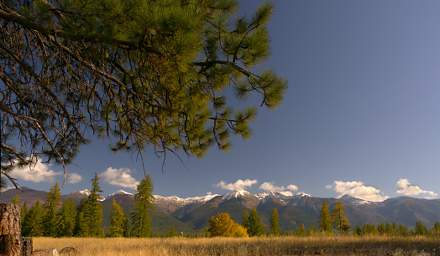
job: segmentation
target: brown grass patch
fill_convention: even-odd
[[[134,238],[34,238],[34,249],[53,248],[60,249],[67,246],[77,247],[82,256],[88,255],[99,256],[209,256],[273,256],[296,255],[386,255],[440,255],[440,239],[415,237],[409,238],[363,237],[308,237],[304,238],[292,237],[279,237],[275,238],[148,238],[144,239]]]

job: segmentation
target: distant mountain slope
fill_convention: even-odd
[[[331,209],[338,200],[343,201],[348,216],[352,225],[359,225],[367,223],[376,224],[386,222],[400,223],[409,226],[413,226],[417,220],[423,221],[426,225],[431,226],[436,222],[440,222],[440,199],[432,200],[403,197],[392,198],[378,203],[370,202],[348,196],[344,196],[338,199],[313,197],[305,194],[291,195],[280,193],[265,193],[253,194],[243,191],[234,191],[224,195],[208,194],[203,196],[184,198],[173,196],[165,196],[155,195],[155,207],[153,221],[153,228],[156,234],[171,232],[190,232],[205,228],[210,217],[221,212],[228,212],[236,221],[241,222],[243,213],[255,207],[261,215],[263,221],[268,227],[272,208],[278,208],[280,217],[280,223],[283,230],[292,230],[302,224],[310,227],[317,226],[322,203],[327,200]],[[104,198],[102,202],[104,213],[105,226],[109,226],[111,207],[111,202],[114,198],[123,208],[126,214],[130,214],[134,203],[134,196],[130,193],[120,190]],[[17,194],[20,198],[21,202],[25,202],[29,206],[33,205],[37,200],[44,202],[47,196],[47,192],[24,188],[21,190],[11,189],[0,194],[0,202],[10,202]],[[87,196],[87,189],[62,196],[62,200],[70,198],[78,203]]]

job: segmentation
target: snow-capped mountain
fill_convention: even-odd
[[[125,195],[134,196],[134,194],[126,191],[122,189],[118,190],[117,191],[110,194],[109,193],[109,197],[114,196],[120,194]]]
[[[183,230],[204,228],[212,216],[221,212],[227,212],[237,221],[241,221],[243,212],[256,208],[261,215],[263,222],[269,223],[271,212],[276,207],[279,211],[281,227],[291,229],[296,225],[303,224],[307,226],[316,225],[319,218],[320,210],[323,202],[328,201],[331,210],[337,201],[343,201],[348,216],[352,225],[360,225],[366,223],[375,223],[392,222],[413,226],[416,220],[421,220],[429,226],[436,222],[440,221],[440,199],[430,200],[405,197],[391,198],[379,203],[371,202],[348,196],[344,196],[340,198],[318,198],[304,193],[264,192],[255,194],[242,190],[238,190],[221,195],[210,193],[205,195],[188,197],[154,195],[154,203],[155,207],[153,220],[157,220],[156,228],[166,230],[173,226]],[[47,192],[25,188],[19,190],[13,189],[0,193],[0,202],[10,202],[15,196],[19,196],[21,202],[26,203],[29,208],[37,201],[44,202],[47,197]],[[100,199],[103,205],[105,222],[110,215],[112,200],[116,200],[129,215],[134,205],[134,194],[123,190],[119,190]],[[63,195],[62,200],[72,199],[78,204],[91,193],[87,190],[81,190],[69,194]]]

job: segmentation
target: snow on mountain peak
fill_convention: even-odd
[[[251,193],[247,191],[243,190],[234,190],[236,191],[232,191],[224,195],[223,194],[223,199],[229,200],[228,199],[238,198],[251,195]]]
[[[89,196],[90,194],[90,190],[88,189],[82,189],[84,190],[79,190],[78,193],[82,195]]]
[[[203,203],[208,201],[220,195],[211,193],[212,192],[208,192],[206,195],[200,196],[196,196],[183,198],[175,195],[171,196],[154,195],[154,198],[157,200],[168,201],[172,201],[177,202],[182,204],[197,203]]]
[[[122,189],[120,189],[115,192],[109,195],[109,196],[113,196],[118,194],[127,195],[133,196],[135,194],[126,191]]]

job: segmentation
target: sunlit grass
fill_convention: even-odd
[[[266,238],[153,238],[149,239],[127,238],[34,238],[34,249],[56,248],[60,249],[67,246],[71,246],[77,248],[83,256],[87,255],[100,256],[188,256],[205,256],[209,255],[224,256],[266,255],[270,256],[281,255],[312,255],[318,253],[324,253],[328,255],[346,253],[351,255],[359,253],[359,255],[384,255],[388,252],[398,250],[410,251],[423,250],[427,252],[440,249],[440,239],[415,237],[407,238],[363,237],[283,237],[271,238]],[[375,254],[364,254],[371,251]]]

